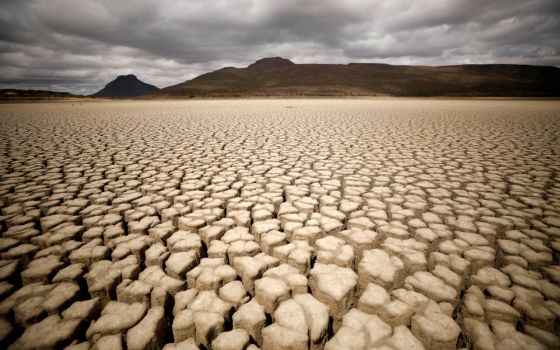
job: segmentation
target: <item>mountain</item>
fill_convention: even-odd
[[[0,89],[0,101],[16,101],[39,100],[58,100],[72,98],[83,98],[83,96],[78,95],[74,95],[70,93],[66,92],[59,92],[44,90],[34,90],[12,89]]]
[[[412,66],[369,63],[331,64],[296,64],[287,59],[276,57],[261,59],[245,68],[228,67],[204,74],[185,82],[159,90],[148,96],[161,98],[174,97],[221,96],[225,97],[244,96],[370,96],[381,95],[406,96],[560,96],[560,69],[548,66],[540,66],[497,64],[441,66]]]
[[[136,97],[160,90],[155,86],[145,83],[138,79],[135,75],[130,74],[128,75],[123,75],[119,76],[114,80],[109,83],[101,90],[91,95],[94,97]]]

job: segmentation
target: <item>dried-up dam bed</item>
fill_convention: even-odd
[[[0,347],[12,349],[64,348],[73,349],[364,349],[559,349],[560,339],[560,102],[506,100],[316,99],[312,100],[230,100],[79,102],[0,105]]]

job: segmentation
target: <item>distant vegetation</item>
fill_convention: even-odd
[[[55,100],[75,98],[84,98],[80,95],[74,95],[70,93],[66,92],[58,92],[43,90],[33,90],[11,89],[2,89],[0,92],[0,101],[9,102],[25,101],[34,100]]]

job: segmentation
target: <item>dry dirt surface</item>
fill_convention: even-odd
[[[70,349],[358,349],[559,349],[560,325],[560,101],[379,99],[317,100],[255,100],[137,101],[0,105],[0,347],[11,349],[65,348]]]

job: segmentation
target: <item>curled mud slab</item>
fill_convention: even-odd
[[[137,101],[0,105],[0,347],[11,349],[65,348],[72,349],[415,349],[558,349],[560,345],[560,107],[559,101],[378,99],[350,100],[263,100]]]

